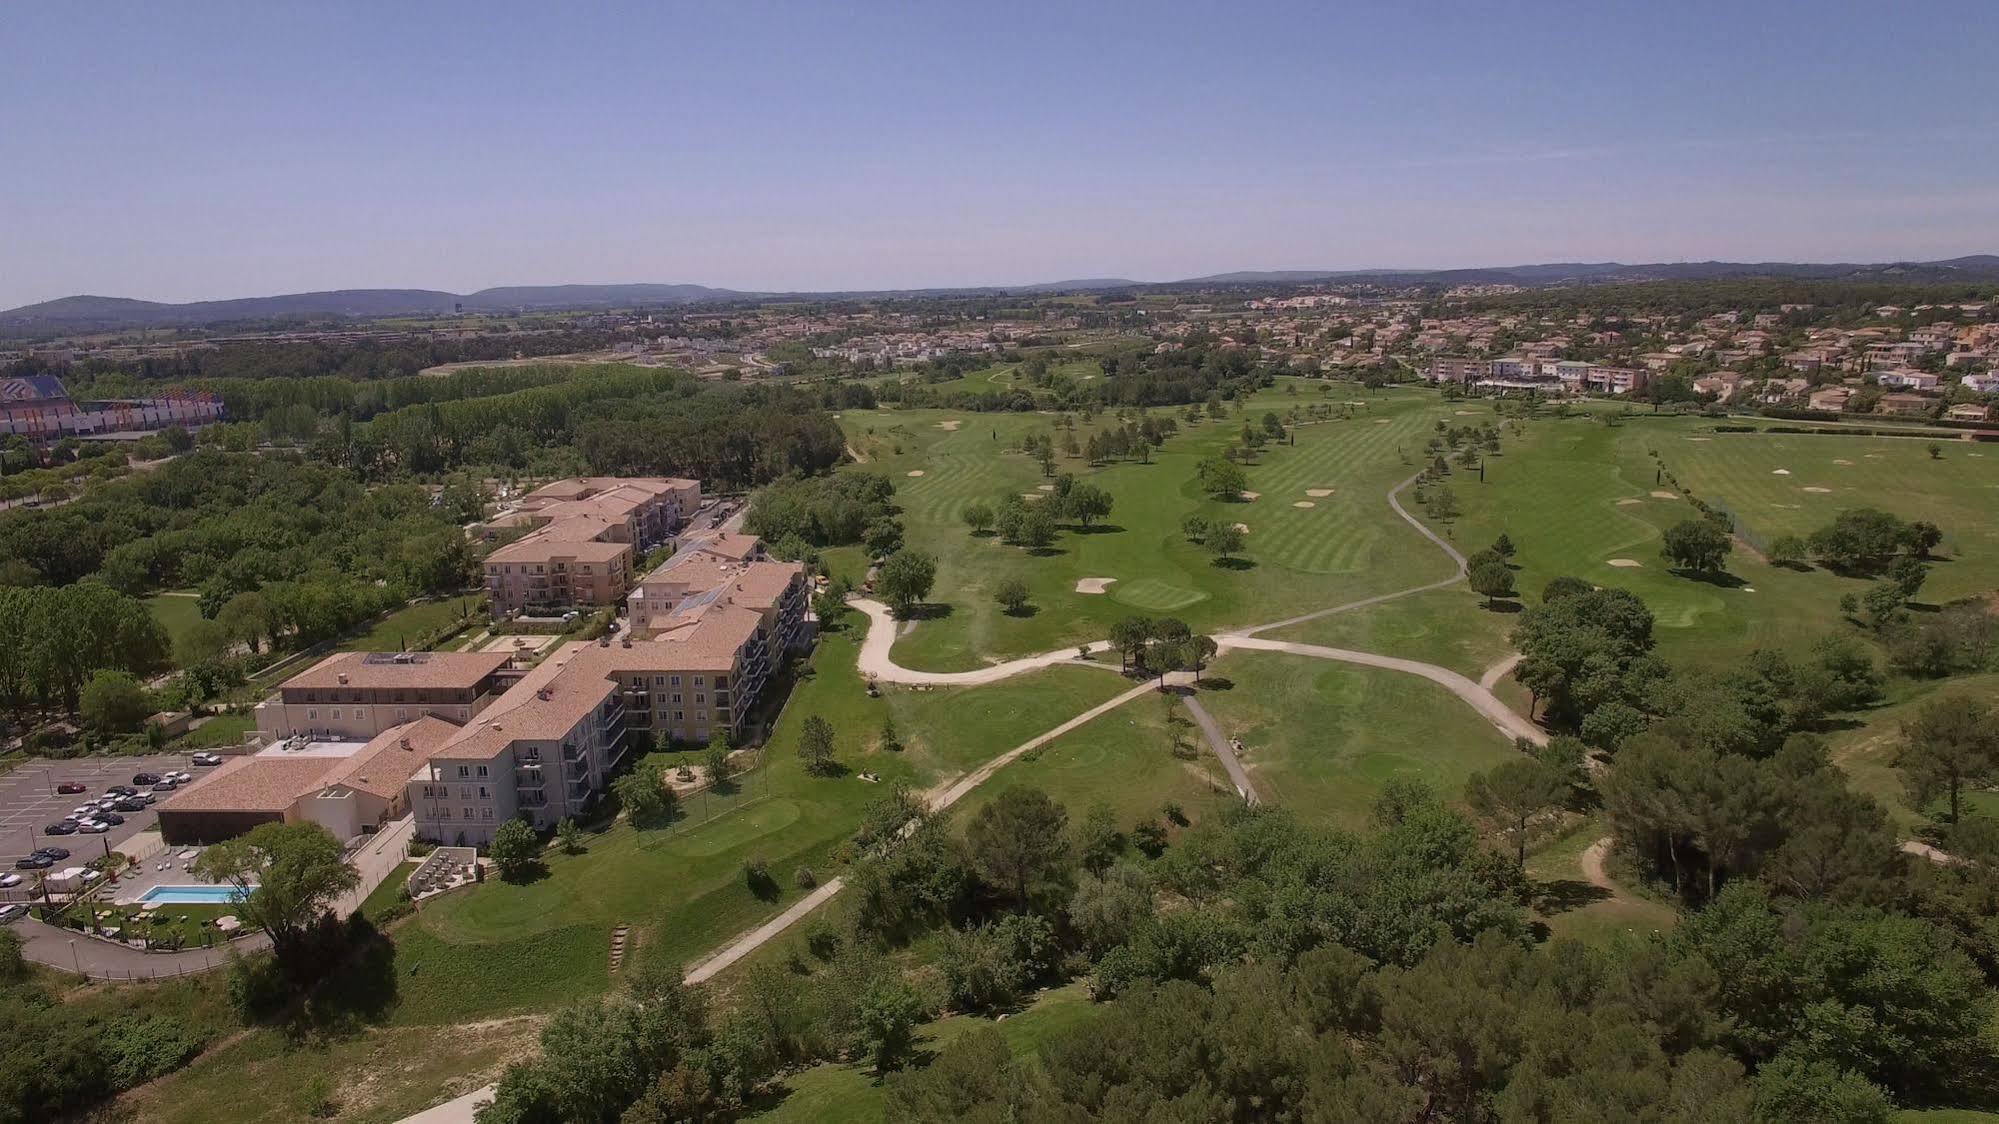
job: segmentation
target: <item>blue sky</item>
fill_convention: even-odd
[[[90,4],[21,0],[0,8],[0,308],[80,292],[177,301],[327,288],[678,280],[750,289],[910,287],[1104,276],[1167,279],[1235,269],[1433,267],[1567,260],[1875,260],[1999,252],[1999,4],[1985,2],[1308,4],[644,4]]]

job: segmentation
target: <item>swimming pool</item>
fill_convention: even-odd
[[[149,888],[137,901],[144,903],[185,904],[228,904],[239,900],[239,892],[234,886],[194,885],[160,885]]]

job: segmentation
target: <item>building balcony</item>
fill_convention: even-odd
[[[523,790],[544,788],[546,782],[543,772],[539,767],[529,769],[517,769],[514,774],[516,787]]]

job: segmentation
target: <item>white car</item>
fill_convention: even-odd
[[[193,778],[192,774],[186,771],[173,771],[164,774],[164,778],[172,780],[180,784],[185,784],[191,782]]]
[[[0,908],[0,924],[10,924],[29,912],[29,907],[21,903],[13,903]]]
[[[70,815],[75,818],[80,819],[88,818],[97,810],[95,804],[85,804],[73,809]]]
[[[24,879],[20,874],[10,872],[0,876],[0,888],[12,888],[21,885]]]
[[[82,833],[91,834],[100,834],[108,832],[110,825],[101,821],[90,819],[86,819],[79,823],[77,830]]]

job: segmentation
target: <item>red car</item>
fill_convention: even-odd
[[[56,792],[63,794],[78,794],[88,792],[87,786],[80,782],[70,781],[57,784]]]

